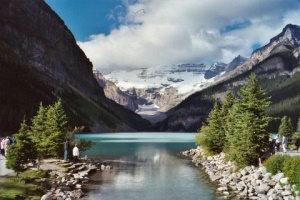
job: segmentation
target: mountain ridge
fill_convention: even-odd
[[[289,34],[284,34],[287,30],[294,27],[293,32],[300,35],[300,27],[296,25],[287,25],[281,33],[271,39],[269,43],[254,52],[250,58],[243,64],[239,66],[225,76],[220,76],[217,83],[205,89],[190,96],[174,108],[168,111],[168,117],[164,121],[157,125],[157,130],[162,131],[197,131],[201,125],[205,120],[213,105],[214,101],[222,101],[227,90],[233,91],[236,96],[236,91],[244,84],[246,84],[250,73],[254,72],[257,76],[262,88],[266,90],[267,94],[271,96],[271,101],[273,102],[267,112],[272,116],[277,117],[281,117],[284,115],[291,115],[295,126],[299,116],[300,110],[299,106],[291,107],[289,102],[293,101],[292,105],[296,105],[300,104],[300,90],[297,86],[300,81],[300,54],[299,41],[293,42],[291,46],[286,43],[295,37],[282,38],[283,35],[290,36]],[[270,131],[276,131],[280,122],[276,121],[271,123],[270,127]],[[259,59],[256,58],[260,55]]]
[[[92,64],[85,54],[78,46],[73,35],[60,18],[43,0],[30,0],[26,1],[16,0],[2,0],[0,6],[1,17],[0,20],[0,41],[1,52],[7,52],[0,55],[0,63],[3,77],[0,80],[0,85],[4,92],[0,96],[0,100],[1,104],[0,109],[0,132],[13,132],[17,131],[20,123],[25,115],[29,118],[34,115],[38,107],[39,102],[43,102],[46,105],[52,104],[60,97],[72,125],[86,126],[86,131],[96,132],[129,131],[142,130],[147,127],[148,122],[144,120],[139,116],[132,112],[127,110],[105,97],[103,90],[98,84],[92,73]]]

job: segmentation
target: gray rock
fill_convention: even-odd
[[[220,179],[224,177],[220,175],[213,175],[211,176],[210,177],[212,181],[220,180]]]
[[[280,194],[283,196],[288,196],[292,194],[292,192],[290,191],[284,191]]]
[[[52,200],[53,196],[51,192],[48,192],[42,196],[41,199],[42,200]]]
[[[221,191],[228,191],[228,187],[226,186],[222,186],[224,187],[220,187],[216,190]]]
[[[270,187],[270,186],[266,184],[262,184],[256,188],[256,192],[259,194],[265,194],[269,191]]]
[[[275,175],[274,174],[273,180],[278,181],[285,176],[284,175],[283,173],[279,173]]]
[[[289,184],[288,183],[288,178],[281,178],[279,182],[285,185]]]
[[[249,172],[245,169],[241,170],[240,173],[244,176],[249,174]]]
[[[258,168],[258,171],[262,173],[260,174],[267,174],[267,170],[266,167],[262,166]]]
[[[282,186],[278,183],[277,183],[274,188],[277,190],[282,190],[283,189]]]
[[[245,183],[241,181],[242,182],[238,182],[236,186],[239,192],[240,191],[244,190],[245,186],[246,187]]]

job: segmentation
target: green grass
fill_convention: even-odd
[[[42,178],[44,178],[48,176],[46,172],[39,170],[40,171],[34,170],[32,171],[28,171],[21,173],[17,176],[12,176],[1,178],[0,187],[0,199],[3,200],[12,200],[16,199],[33,200],[39,200],[43,194],[42,189],[42,187],[46,187],[41,182],[36,180],[38,180]]]

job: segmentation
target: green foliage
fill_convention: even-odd
[[[209,128],[205,125],[202,125],[202,126],[199,132],[196,134],[195,139],[196,144],[202,146],[200,147],[204,150],[205,154],[209,155],[212,154],[212,153],[208,147],[209,147],[209,142],[207,138],[206,131],[207,133],[206,129]]]
[[[49,174],[44,171],[38,170],[27,170],[29,171],[21,172],[18,177],[11,176],[3,178],[0,184],[0,199],[7,200],[25,199],[28,200],[39,200],[43,194],[44,185],[40,182],[34,181],[41,178],[47,178]],[[48,190],[51,187],[47,187]]]
[[[217,102],[215,102],[214,106],[208,117],[207,122],[208,124],[206,128],[205,129],[205,145],[206,145],[209,152],[214,153],[218,153],[222,152],[224,146],[225,138],[225,134],[222,129],[220,114],[220,110],[219,106]]]
[[[18,141],[14,144],[9,146],[7,151],[7,155],[6,160],[7,158],[6,166],[8,169],[12,169],[17,172],[17,173],[22,171],[25,169],[24,165],[30,162],[34,163],[34,161],[36,157],[37,152],[35,146],[29,133],[29,128],[26,123],[25,119],[24,119],[21,125],[21,127],[18,133],[19,134],[15,134],[15,140]]]
[[[286,155],[273,155],[269,157],[263,164],[266,168],[268,172],[272,173],[274,175],[279,172],[283,172],[283,167],[285,162],[290,159],[290,156]]]
[[[242,87],[238,94],[239,100],[235,102],[229,112],[229,115],[227,119],[227,125],[226,136],[228,140],[228,147],[226,147],[228,155],[231,160],[236,162],[237,166],[241,167],[249,165],[256,165],[260,156],[265,153],[265,152],[268,147],[268,140],[265,140],[268,136],[266,128],[271,118],[265,114],[265,108],[269,106],[270,104],[269,98],[265,97],[264,91],[259,87],[255,74],[251,74],[250,79],[248,84]]]
[[[296,189],[299,190],[300,188],[300,157],[298,156],[292,156],[285,160],[285,161],[283,165],[283,172],[285,175],[285,176],[289,178],[289,183],[293,185],[294,184],[296,185]]]
[[[281,136],[290,137],[292,136],[294,131],[293,130],[292,122],[290,117],[284,116],[281,120],[280,126],[279,127],[278,134]]]
[[[225,142],[225,134],[223,130],[221,125],[220,110],[219,106],[217,102],[215,102],[214,106],[207,119],[207,125],[202,126],[200,133],[203,136],[199,137],[202,139],[196,138],[196,142],[199,142],[203,148],[207,150],[208,153],[214,154],[222,152]]]
[[[41,103],[37,115],[33,117],[32,122],[32,132],[35,144],[37,148],[38,152],[38,158],[41,159],[47,157],[59,157],[63,155],[63,144],[66,138],[67,128],[67,124],[68,122],[62,106],[61,100],[58,100],[55,104],[45,108]]]
[[[295,138],[300,137],[300,116],[298,119],[296,131],[293,136]]]

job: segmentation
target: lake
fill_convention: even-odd
[[[101,171],[94,174],[91,178],[88,188],[88,200],[163,200],[205,200],[220,199],[221,196],[216,193],[217,184],[211,182],[205,172],[193,164],[190,159],[180,155],[180,151],[186,150],[195,147],[194,138],[195,134],[191,133],[115,133],[111,134],[82,134],[77,137],[91,140],[95,142],[94,146],[86,152],[82,152],[81,156],[87,155],[90,158],[95,158],[103,160],[107,160],[113,164],[114,168],[108,171]]]

